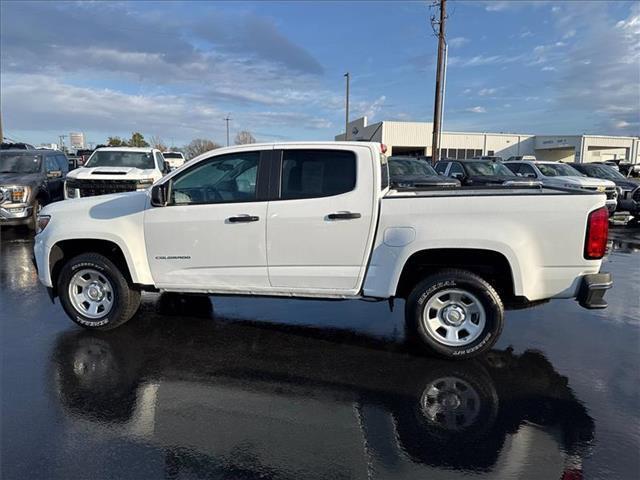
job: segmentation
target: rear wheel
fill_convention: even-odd
[[[103,255],[92,253],[87,253],[75,257],[66,263],[60,273],[57,286],[63,308],[74,322],[88,329],[101,330],[109,330],[117,327],[128,321],[136,312],[140,304],[141,295],[139,291],[133,289],[123,274],[113,262]]]
[[[419,339],[423,345],[443,357],[461,359],[473,357],[489,350],[497,340],[503,328],[504,307],[498,294],[490,284],[480,277],[470,272],[462,270],[444,270],[422,280],[413,290],[407,300],[405,314],[410,336]]]

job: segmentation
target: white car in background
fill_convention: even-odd
[[[84,166],[68,173],[64,190],[66,199],[70,199],[146,189],[170,171],[170,167],[159,150],[151,148],[115,147],[108,147],[95,150]]]
[[[609,180],[588,177],[569,165],[560,162],[542,161],[508,161],[503,163],[515,174],[527,178],[532,178],[541,181],[544,186],[567,188],[600,192],[605,193],[607,197],[606,205],[611,215],[614,213],[617,207],[617,199],[618,195],[615,183]]]
[[[163,156],[168,163],[172,170],[174,170],[180,167],[184,164],[186,160],[182,152],[163,152]]]

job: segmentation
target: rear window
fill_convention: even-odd
[[[342,194],[354,190],[356,183],[356,158],[353,152],[337,150],[284,150],[283,155],[281,185],[281,199],[297,199],[332,196]]]
[[[165,159],[183,159],[183,155],[181,153],[169,152],[163,152],[163,155]]]

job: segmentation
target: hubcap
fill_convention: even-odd
[[[476,296],[462,289],[448,289],[437,293],[427,301],[423,311],[422,322],[425,330],[435,341],[448,346],[464,346],[470,344],[478,338],[484,329],[486,321],[486,314],[483,306]]]
[[[84,316],[94,320],[99,320],[108,314],[113,306],[114,299],[113,288],[109,280],[101,273],[92,269],[83,269],[74,274],[69,285],[69,297],[72,305],[76,311]]]
[[[459,430],[473,425],[477,420],[481,407],[480,397],[476,391],[468,382],[457,377],[444,377],[431,382],[425,389],[421,399],[422,412],[428,420],[448,430]]]

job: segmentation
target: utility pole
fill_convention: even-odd
[[[224,120],[226,123],[226,146],[228,146],[230,145],[229,136],[229,122],[231,119],[228,114],[228,116],[224,118]]]
[[[2,119],[1,110],[0,113],[0,143],[4,142],[4,139],[2,125]]]
[[[343,75],[346,77],[346,87],[345,110],[345,140],[348,141],[349,139],[349,106],[350,84],[350,73],[348,72]]]
[[[438,48],[435,91],[435,96],[433,122],[432,153],[432,164],[435,164],[439,158],[441,121],[442,105],[442,89],[444,68],[443,65],[445,50],[445,31],[446,9],[446,0],[437,0],[440,8],[439,22],[434,22],[438,24]],[[435,21],[432,17],[432,23]]]

